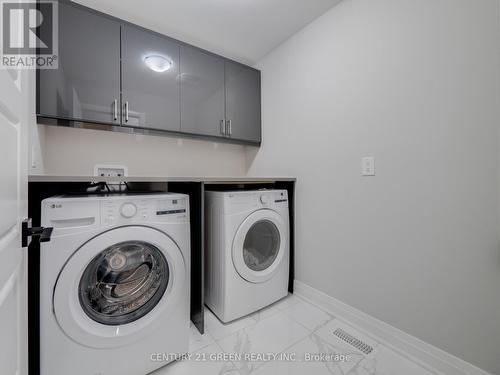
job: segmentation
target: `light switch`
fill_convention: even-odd
[[[373,157],[363,157],[361,163],[361,172],[362,176],[375,176],[375,158]]]

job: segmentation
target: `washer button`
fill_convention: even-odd
[[[261,203],[265,205],[266,204],[268,203],[268,197],[265,195],[261,195],[260,198]]]
[[[132,203],[124,203],[121,207],[120,211],[121,215],[125,218],[131,218],[135,216],[137,212],[137,210],[136,206]]]

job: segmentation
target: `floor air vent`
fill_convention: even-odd
[[[371,353],[373,351],[373,347],[356,338],[343,330],[344,329],[338,328],[332,333],[340,339],[345,342],[367,355]]]

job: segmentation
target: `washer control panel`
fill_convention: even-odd
[[[174,215],[185,214],[187,213],[187,209],[184,198],[180,200],[178,199],[172,199],[170,200],[163,200],[159,201],[157,207],[156,212],[156,216]]]
[[[101,202],[101,225],[125,225],[131,223],[164,222],[173,222],[184,221],[189,218],[189,206],[187,196],[173,195],[157,195],[155,196],[144,196],[143,198],[136,196],[131,199],[126,198],[103,200]]]

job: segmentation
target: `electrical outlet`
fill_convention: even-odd
[[[375,176],[375,158],[373,157],[363,157],[361,163],[361,175],[364,176]]]
[[[124,166],[116,165],[96,165],[94,168],[94,176],[99,177],[124,177],[128,176],[128,168]]]

